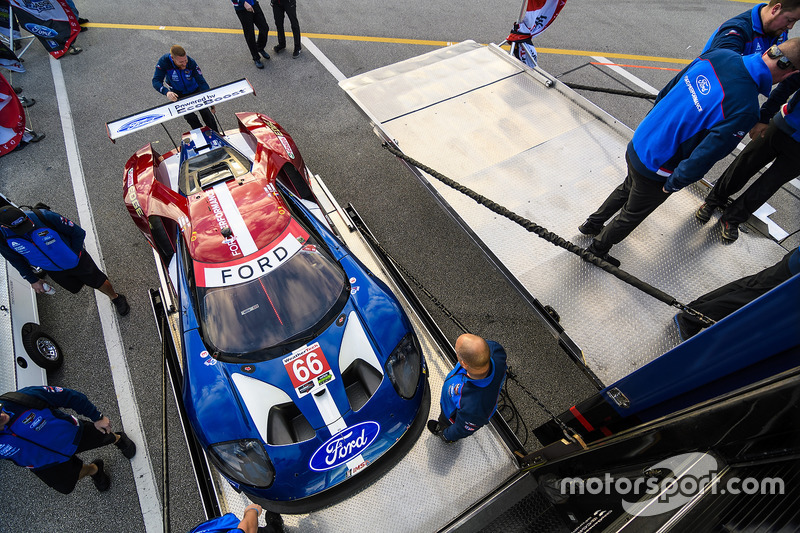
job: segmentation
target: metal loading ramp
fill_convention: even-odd
[[[340,85],[374,124],[380,137],[395,141],[404,153],[520,215],[585,248],[591,240],[576,229],[626,176],[625,151],[633,132],[541,70],[531,70],[494,45],[482,46],[470,40],[342,81]],[[567,251],[550,244],[420,171],[419,175],[438,199],[533,298],[556,309],[567,335],[580,348],[588,367],[608,386],[680,343],[672,319],[676,310],[648,296]],[[622,268],[686,303],[716,287],[775,264],[787,251],[775,242],[754,232],[742,235],[735,243],[723,246],[716,219],[703,226],[692,215],[704,198],[704,186],[694,185],[668,199],[624,241],[613,248],[612,254],[622,261]]]

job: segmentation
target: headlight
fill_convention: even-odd
[[[419,381],[421,366],[421,356],[416,344],[412,333],[408,333],[393,350],[386,363],[385,370],[397,393],[405,399],[411,399],[414,395]]]
[[[216,444],[209,447],[209,455],[214,465],[228,477],[241,484],[261,488],[268,488],[274,480],[275,474],[274,468],[260,441],[253,439],[246,439],[231,442]]]

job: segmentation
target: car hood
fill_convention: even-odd
[[[302,346],[281,357],[258,363],[225,363],[213,359],[203,347],[198,335],[197,343],[187,342],[186,363],[191,377],[187,383],[187,405],[191,404],[202,441],[208,444],[246,438],[258,438],[269,444],[269,413],[272,408],[294,403],[314,431],[328,429],[331,435],[349,426],[347,419],[352,410],[346,392],[342,373],[354,364],[367,365],[383,379],[386,359],[393,349],[410,330],[398,302],[388,295],[384,286],[360,268],[356,260],[347,257],[341,262],[350,277],[351,295],[340,314],[324,331]],[[382,379],[381,387],[385,386],[388,380]]]

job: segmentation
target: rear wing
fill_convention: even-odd
[[[248,94],[256,94],[248,79],[244,78],[237,81],[222,85],[177,101],[155,107],[106,123],[107,134],[112,141],[134,132],[142,130],[153,125],[159,124],[198,110],[212,106],[223,101],[230,100]]]

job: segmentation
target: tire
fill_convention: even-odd
[[[63,353],[59,345],[48,335],[40,330],[38,325],[31,323],[23,325],[22,332],[23,345],[28,355],[35,364],[47,371],[54,371],[60,368],[63,363]]]

